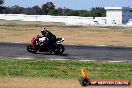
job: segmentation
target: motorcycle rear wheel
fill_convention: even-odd
[[[54,54],[59,55],[61,55],[65,50],[64,46],[60,44],[56,44],[58,45],[55,45],[53,50]]]

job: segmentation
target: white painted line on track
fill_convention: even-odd
[[[72,59],[58,59],[56,58],[52,59],[54,58],[50,59],[47,58],[43,60],[50,60],[63,61],[69,61],[67,60],[71,61],[70,60],[72,61]],[[34,59],[36,58],[26,57],[27,58],[23,57],[18,57],[14,59],[23,60],[29,60]],[[97,62],[98,60],[82,60],[74,59],[75,61],[88,62]],[[111,62],[115,63],[122,62],[129,62],[127,61],[107,61],[103,60],[106,62]],[[100,61],[101,60],[99,60],[99,61]]]
[[[94,46],[103,47],[104,46],[108,46],[106,45],[92,45]]]
[[[30,58],[26,57],[28,58],[18,57],[14,59],[23,60],[29,60],[34,58]]]
[[[12,42],[10,43],[15,43],[20,44],[24,42]]]
[[[110,62],[116,63],[121,62],[129,62],[127,61],[107,61]]]
[[[128,48],[132,48],[132,46],[115,46],[103,45],[90,45],[90,46],[103,47],[119,47]],[[88,44],[88,46],[89,46],[89,45]]]
[[[62,61],[71,60],[69,59],[47,59],[50,60],[57,60],[60,61],[58,60]]]
[[[83,62],[87,61],[85,62],[91,62],[96,61],[98,60],[78,60]]]

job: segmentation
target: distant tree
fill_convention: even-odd
[[[8,10],[11,8],[2,6],[0,8],[2,8],[2,9],[0,13],[3,14],[9,14],[10,11]]]
[[[5,9],[2,5],[1,7],[2,4],[3,6],[4,0],[0,0],[0,13],[3,13],[4,8]]]
[[[68,14],[68,13],[72,10],[64,7],[62,10],[62,12],[63,16],[67,16]]]
[[[101,17],[105,16],[106,12],[104,8],[100,7],[94,7],[96,8],[92,8],[90,12],[90,16],[95,17]]]
[[[79,16],[85,17],[89,17],[90,16],[90,12],[86,10],[79,10]]]
[[[23,13],[23,7],[21,7],[17,5],[14,6],[13,6],[9,9],[9,13],[12,14],[19,14]]]
[[[34,14],[32,14],[33,12],[31,7],[27,7],[29,8],[24,8],[23,13],[23,14],[32,15]]]
[[[69,16],[79,16],[79,11],[75,10],[71,10],[66,14]]]
[[[58,10],[58,15],[61,15],[62,17],[63,13],[63,9],[59,7],[57,10]]]
[[[58,9],[51,9],[48,13],[48,15],[52,15],[57,16],[59,15],[59,13]]]
[[[0,4],[1,6],[4,2],[4,0],[0,0]]]
[[[53,2],[48,2],[44,4],[40,7],[37,5],[32,7],[24,8],[17,5],[10,7],[6,7],[2,6],[4,2],[4,0],[0,0],[0,15],[1,13],[10,14],[20,14],[35,15],[50,15],[61,16],[59,15],[64,16],[75,16],[90,17],[102,17],[106,15],[106,12],[104,8],[100,7],[95,7],[90,10],[91,11],[85,10],[73,10],[65,7],[63,8],[55,8],[55,6]]]
[[[44,15],[47,15],[48,14],[50,10],[55,9],[54,3],[50,2],[46,2],[48,3],[42,5],[42,11]]]
[[[48,12],[46,4],[43,4],[42,7],[42,14],[46,15]]]
[[[32,10],[31,13],[37,15],[41,15],[42,13],[42,11],[40,7],[39,6],[35,6],[30,9]]]
[[[3,6],[0,6],[0,14],[3,14],[5,9],[7,8]]]

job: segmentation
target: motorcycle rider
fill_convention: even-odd
[[[41,30],[42,36],[43,40],[42,38],[43,42],[44,45],[44,43],[48,46],[49,46],[55,43],[56,41],[56,36],[51,33],[50,31],[46,30],[46,28],[44,28]]]

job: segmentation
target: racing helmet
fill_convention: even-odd
[[[47,32],[46,28],[43,28],[41,31],[42,34],[45,34]]]

